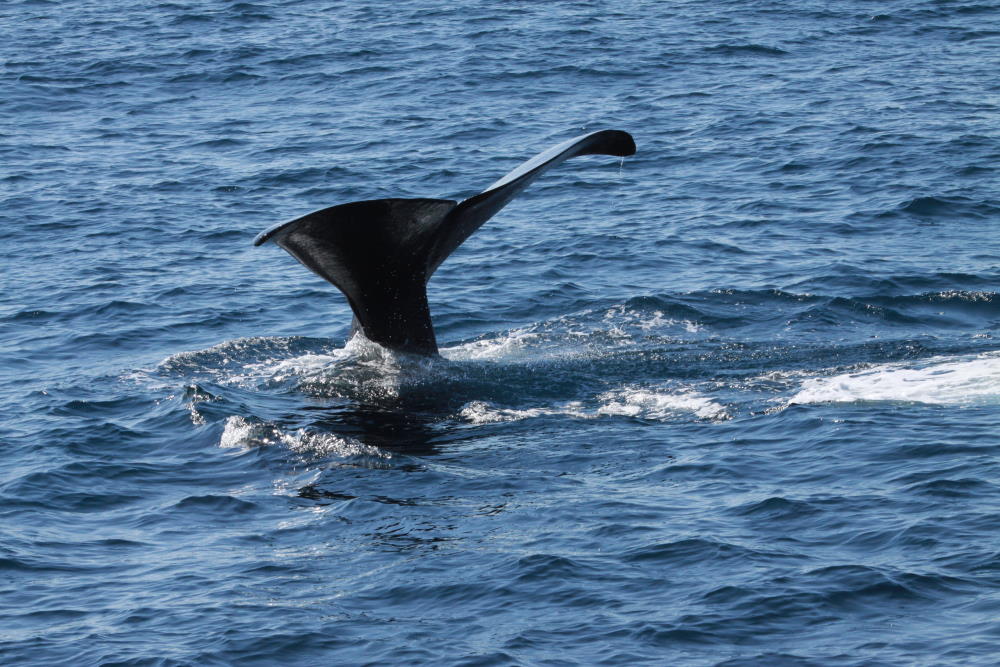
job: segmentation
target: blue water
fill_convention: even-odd
[[[421,2],[8,0],[0,5],[0,213],[3,225],[0,378],[0,661],[4,664],[239,665],[396,664],[497,665],[994,665],[1000,649],[1000,7],[984,1],[780,2]],[[550,172],[465,243],[438,271],[428,289],[443,359],[401,359],[349,336],[350,310],[340,293],[274,246],[251,248],[252,237],[273,223],[341,202],[380,197],[467,198],[548,145],[603,127],[629,130],[639,146],[634,158],[580,157]]]

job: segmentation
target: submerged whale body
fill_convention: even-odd
[[[635,143],[628,133],[617,130],[601,130],[563,142],[529,159],[479,194],[460,202],[436,199],[384,199],[352,202],[323,209],[275,226],[260,234],[254,241],[255,247],[272,240],[309,268],[344,292],[354,313],[352,330],[391,350],[426,355],[438,354],[427,298],[426,285],[436,268],[465,240],[543,172],[574,156],[593,154],[628,156],[635,153]]]

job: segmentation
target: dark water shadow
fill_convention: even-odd
[[[367,406],[349,405],[333,410],[314,407],[308,409],[313,412],[310,427],[320,431],[354,439],[365,445],[389,452],[414,456],[428,456],[437,454],[439,441],[447,440],[447,430],[441,419],[451,411],[445,406],[437,412],[414,411],[410,409],[399,409],[407,406]]]

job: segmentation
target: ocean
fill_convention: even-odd
[[[1000,638],[1000,5],[975,0],[761,1],[349,2],[310,0],[5,0],[0,6],[0,213],[4,232],[0,302],[0,663],[7,665],[750,665],[785,666],[996,665]],[[604,127],[629,131],[639,148],[633,157],[581,156],[548,172],[444,261],[428,286],[441,357],[412,359],[350,336],[351,312],[342,294],[273,245],[251,247],[256,234],[278,222],[342,202],[389,197],[464,199],[550,145]]]

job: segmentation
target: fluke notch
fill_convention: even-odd
[[[383,199],[354,202],[323,209],[275,226],[260,234],[254,241],[255,247],[272,240],[310,269],[343,291],[354,313],[353,331],[360,331],[366,338],[391,350],[432,356],[438,352],[427,299],[426,284],[439,265],[464,241],[542,173],[572,157],[591,154],[630,156],[637,150],[632,137],[622,130],[603,130],[583,135],[559,144],[526,161],[479,194],[461,202],[433,199]]]

